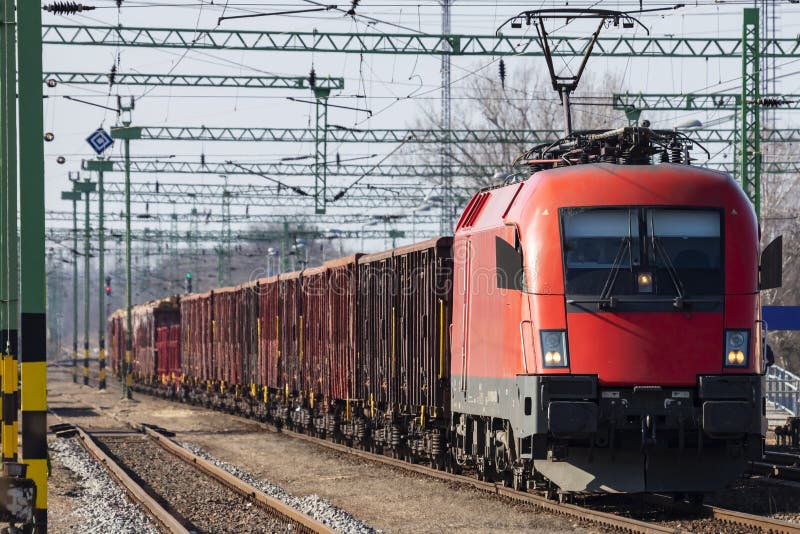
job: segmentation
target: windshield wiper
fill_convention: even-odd
[[[668,253],[658,237],[652,235],[653,248],[655,253],[661,256],[673,285],[677,295],[673,301],[674,308],[683,309],[684,301],[683,283],[680,279]]]
[[[608,277],[605,282],[599,297],[598,302],[601,307],[614,308],[616,305],[616,300],[611,294],[615,285],[626,251],[630,254],[631,242],[631,237],[629,235],[622,238],[621,243],[614,260]]]

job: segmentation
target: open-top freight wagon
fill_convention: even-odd
[[[358,255],[328,262],[323,266],[261,279],[246,284],[152,302],[134,307],[132,374],[137,386],[227,410],[234,410],[329,436],[340,437],[393,450],[397,454],[418,454],[443,463],[448,422],[450,297],[452,270],[451,238],[441,238],[373,255]],[[108,321],[112,351],[112,368],[119,376],[124,350],[125,312],[120,309]]]

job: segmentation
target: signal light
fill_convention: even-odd
[[[111,294],[111,277],[109,276],[105,276],[105,292],[106,296],[110,296]]]
[[[185,278],[185,292],[188,293],[192,293],[192,274],[188,272],[187,271]]]

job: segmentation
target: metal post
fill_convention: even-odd
[[[442,209],[440,225],[440,235],[450,235],[453,231],[453,178],[450,168],[453,162],[451,140],[451,56],[452,46],[448,43],[444,47],[441,59],[442,92],[441,97],[441,150],[440,154],[441,176],[443,194]],[[442,12],[442,33],[445,37],[451,33],[451,6],[455,0],[441,0]]]
[[[740,173],[743,189],[754,205],[756,214],[760,219],[760,176],[761,172],[760,127],[760,107],[759,103],[760,93],[760,63],[759,8],[744,8],[743,13],[742,58],[741,138],[740,161]]]
[[[61,194],[61,200],[68,200],[72,202],[73,224],[72,232],[73,238],[73,243],[71,252],[72,256],[73,284],[72,296],[73,303],[72,308],[73,328],[72,359],[72,374],[73,382],[77,384],[77,286],[77,201],[80,200],[80,193],[73,191],[63,191]]]
[[[17,2],[18,28],[18,90],[19,116],[25,118],[19,122],[20,186],[21,299],[20,332],[22,457],[27,466],[27,477],[35,482],[36,489],[34,519],[37,532],[47,532],[47,402],[45,280],[45,186],[43,137],[42,42],[41,6],[39,2]],[[11,26],[12,18],[4,18],[4,25]]]
[[[90,194],[95,191],[96,184],[87,179],[82,182],[74,182],[74,188],[84,195],[85,207],[84,248],[84,314],[83,379],[83,385],[89,385],[89,347],[90,325],[90,232]]]
[[[105,321],[106,317],[105,302],[105,278],[104,255],[105,251],[104,238],[104,172],[109,172],[113,170],[113,162],[100,158],[87,162],[87,169],[96,171],[98,175],[97,187],[99,216],[98,227],[98,283],[99,287],[98,308],[98,362],[99,367],[98,374],[98,387],[101,391],[106,389],[106,376]]]
[[[0,277],[0,354],[0,368],[2,392],[2,462],[17,461],[17,370],[19,311],[19,297],[18,260],[17,205],[16,80],[14,6],[13,0],[2,0],[2,24],[0,28],[0,46],[3,64],[0,68],[0,86],[2,105],[0,109],[0,138],[2,146],[0,150],[0,211],[2,215],[0,219]]]
[[[314,88],[315,100],[315,115],[316,119],[315,140],[315,212],[323,215],[326,211],[327,153],[327,100],[330,93],[330,89]]]
[[[125,210],[126,214],[125,229],[126,300],[125,362],[123,366],[122,397],[130,400],[131,394],[130,388],[132,384],[131,380],[132,344],[132,283],[131,260],[131,222],[130,199],[130,172],[131,168],[130,157],[130,139],[141,139],[141,128],[131,127],[130,113],[134,107],[133,101],[124,106],[120,100],[119,105],[119,110],[127,115],[122,122],[123,126],[111,129],[111,138],[121,138],[124,142],[125,190]]]
[[[89,194],[85,194],[85,216],[84,239],[84,344],[83,348],[84,352],[83,385],[89,386],[89,346],[90,324],[90,226],[89,216],[90,204]],[[86,185],[90,183],[87,178]]]

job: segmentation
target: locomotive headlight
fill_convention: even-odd
[[[653,277],[651,273],[647,272],[640,272],[637,277],[637,284],[639,292],[646,293],[653,293]]]
[[[561,367],[568,367],[566,335],[566,331],[562,330],[543,330],[539,332],[542,350],[544,367],[548,368]]]
[[[748,363],[749,341],[749,330],[725,330],[725,354],[724,365],[727,367],[745,367]]]

